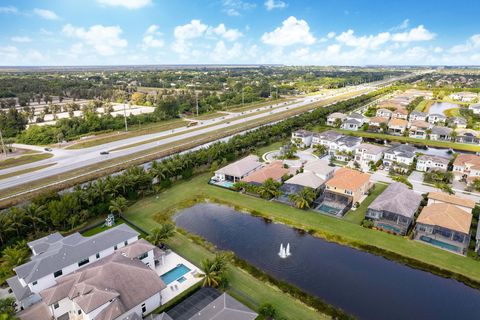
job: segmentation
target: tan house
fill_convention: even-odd
[[[476,179],[480,179],[480,156],[472,154],[459,154],[455,160],[453,164],[453,173],[456,180],[466,180],[468,183]]]
[[[281,181],[282,177],[286,175],[290,174],[290,170],[286,168],[285,169],[282,161],[275,161],[258,170],[245,177],[242,181],[249,183],[256,184],[261,184],[268,179],[272,179],[276,181]]]
[[[441,203],[454,205],[463,210],[467,212],[471,213],[476,204],[475,201],[469,199],[463,198],[453,195],[448,194],[443,192],[430,192],[428,195],[428,205],[436,204]]]
[[[389,121],[388,126],[389,132],[396,134],[401,134],[407,129],[408,123],[406,120],[397,118],[393,118]]]
[[[335,172],[333,178],[326,182],[326,192],[348,198],[352,203],[360,202],[361,198],[367,193],[371,186],[370,175],[359,171],[347,168],[341,168]]]
[[[374,127],[380,127],[382,123],[388,124],[389,118],[385,117],[378,116],[380,117],[375,117],[371,118],[369,122],[369,126]]]

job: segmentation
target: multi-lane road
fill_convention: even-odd
[[[175,129],[141,136],[133,137],[96,146],[77,150],[56,148],[52,150],[53,157],[45,160],[1,170],[0,175],[10,174],[19,171],[47,165],[51,165],[42,169],[13,176],[0,180],[0,190],[7,189],[71,171],[112,159],[145,152],[150,149],[180,141],[190,140],[200,135],[214,132],[260,119],[306,106],[310,104],[337,97],[341,98],[346,93],[350,93],[350,97],[356,93],[362,94],[376,90],[380,86],[400,79],[391,79],[387,82],[383,81],[375,84],[357,86],[339,91],[332,90],[331,93],[304,97],[285,103],[273,104],[252,110],[236,113],[230,113],[220,117],[202,121],[193,127],[183,127]],[[43,147],[24,145],[15,145],[16,147],[43,151]],[[109,151],[109,155],[102,155],[101,151]]]

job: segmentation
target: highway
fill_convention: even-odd
[[[83,149],[71,150],[56,148],[52,149],[53,157],[48,159],[6,169],[0,171],[0,175],[6,174],[21,170],[38,167],[42,165],[56,163],[49,167],[0,180],[0,191],[41,179],[64,173],[104,161],[148,150],[160,146],[195,137],[202,134],[213,132],[233,126],[270,116],[290,110],[303,107],[307,105],[336,97],[346,93],[357,93],[362,94],[374,91],[379,87],[398,80],[398,78],[371,84],[361,85],[342,90],[334,90],[329,94],[316,95],[299,98],[293,101],[275,104],[243,112],[233,113],[207,120],[199,121],[198,125],[193,127],[183,127],[167,131],[129,138]],[[15,147],[42,151],[43,147],[16,144]],[[109,151],[109,155],[100,155],[101,151]],[[160,140],[141,144],[140,143],[154,139]],[[261,113],[258,111],[266,111]]]

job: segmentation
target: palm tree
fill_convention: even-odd
[[[25,214],[23,210],[16,207],[12,207],[9,212],[10,224],[10,230],[14,230],[16,233],[19,238],[20,236],[20,231],[26,226],[25,223]]]
[[[266,180],[265,180],[263,184],[258,188],[258,193],[259,193],[261,197],[268,199],[279,196],[281,193],[279,189],[280,185],[280,183],[270,178]]]
[[[314,147],[314,153],[317,155],[322,155],[327,153],[328,149],[325,145],[320,144],[316,144]]]
[[[18,243],[18,244],[14,246],[10,246],[4,249],[2,253],[2,260],[8,267],[12,268],[22,264],[26,262],[29,258],[29,252],[27,248],[26,249],[26,245],[25,241],[23,241]]]
[[[148,241],[152,243],[157,246],[161,245],[164,242],[170,238],[175,234],[175,227],[172,223],[167,223],[162,225],[158,228],[153,229],[151,233],[148,237]]]
[[[120,216],[124,211],[127,207],[127,201],[124,197],[120,196],[110,201],[109,211],[113,214],[117,214]]]
[[[32,224],[33,228],[33,230],[36,234],[37,228],[39,224],[43,224],[46,222],[44,221],[45,207],[42,205],[38,205],[34,203],[31,204],[31,205],[24,208],[24,211],[26,216]]]
[[[310,208],[311,203],[315,200],[316,195],[314,190],[311,188],[306,187],[301,190],[298,194],[293,194],[289,195],[289,200],[292,201],[297,208],[302,209]]]
[[[227,260],[225,255],[221,254],[217,254],[213,260],[208,259],[204,259],[201,264],[204,272],[203,278],[204,278],[203,282],[203,286],[218,287],[221,283],[224,278],[225,274],[227,270]]]

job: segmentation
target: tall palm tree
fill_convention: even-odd
[[[124,197],[120,196],[110,201],[109,211],[113,214],[116,214],[121,215],[127,207],[127,201]]]
[[[44,217],[45,213],[45,207],[42,205],[38,205],[34,203],[30,205],[25,207],[24,210],[25,214],[28,219],[32,224],[33,228],[33,230],[35,233],[38,231],[37,226],[45,223]]]
[[[292,201],[297,208],[302,209],[310,208],[311,203],[315,200],[316,195],[314,190],[311,188],[304,188],[297,194],[293,194],[289,195],[289,200]]]
[[[167,223],[162,225],[158,228],[153,229],[151,233],[148,237],[148,241],[152,243],[157,246],[161,245],[164,242],[175,234],[175,227],[172,223]]]
[[[225,255],[221,254],[217,254],[213,260],[209,259],[204,259],[201,264],[204,272],[203,278],[204,278],[203,282],[203,286],[218,287],[221,283],[224,277],[227,270],[227,260]]]
[[[15,267],[24,263],[28,260],[29,256],[29,252],[26,246],[26,242],[20,242],[20,243],[14,246],[10,246],[4,249],[2,253],[2,260],[7,266],[11,268]]]
[[[26,225],[25,222],[25,214],[24,210],[16,207],[12,207],[9,212],[10,224],[10,230],[11,230],[15,231],[18,237],[20,237],[20,233]]]

